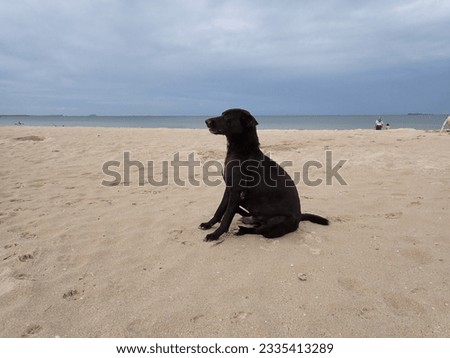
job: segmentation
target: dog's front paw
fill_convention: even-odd
[[[211,228],[212,226],[211,224],[207,222],[208,223],[202,223],[199,225],[199,229],[203,230],[207,230]]]
[[[205,239],[203,240],[207,242],[214,241],[218,240],[218,239],[220,235],[214,234],[216,233],[213,233],[206,235]]]

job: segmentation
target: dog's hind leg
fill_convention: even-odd
[[[292,217],[282,216],[276,216],[270,218],[264,223],[259,226],[255,227],[247,227],[239,226],[239,229],[236,233],[236,235],[253,234],[258,234],[262,235],[267,238],[275,238],[280,237],[290,232],[297,230],[298,226],[298,220]]]
[[[248,216],[246,217],[242,217],[238,220],[241,222],[246,225],[260,226],[260,222],[255,219],[256,218],[252,216]]]

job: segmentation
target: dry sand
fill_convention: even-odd
[[[325,164],[325,150],[332,150],[334,166],[339,160],[348,160],[339,172],[348,184],[309,186],[299,183],[303,211],[325,215],[333,222],[328,228],[306,222],[297,231],[275,241],[252,235],[238,237],[228,232],[218,244],[202,242],[205,234],[197,226],[211,217],[222,195],[223,186],[176,186],[171,175],[168,186],[139,185],[137,170],[133,170],[129,185],[101,186],[102,180],[111,180],[102,171],[102,164],[109,160],[123,161],[123,153],[128,150],[132,160],[155,161],[157,179],[161,172],[161,160],[171,160],[177,151],[185,160],[191,151],[203,162],[211,159],[224,160],[226,138],[211,135],[205,130],[3,127],[0,131],[0,337],[422,337],[450,337],[450,184],[450,135],[413,130],[367,131],[259,131],[262,149],[278,161],[292,160],[288,172],[300,171],[305,161],[316,160]],[[311,169],[312,179],[324,178],[325,170]],[[197,172],[194,179],[202,180],[202,174]],[[181,177],[187,180],[188,174],[182,170]],[[236,217],[231,229],[238,225]]]

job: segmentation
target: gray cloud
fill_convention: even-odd
[[[365,89],[364,84],[375,86],[381,91],[393,82],[399,92],[405,90],[405,75],[422,82],[429,78],[439,78],[439,73],[449,73],[450,39],[447,34],[450,17],[450,3],[442,1],[292,1],[173,1],[159,2],[135,0],[129,1],[30,1],[0,2],[0,112],[31,112],[40,113],[60,111],[70,113],[214,113],[229,105],[253,106],[258,112],[302,111],[298,103],[306,102],[308,111],[322,113],[324,107],[335,112],[374,111],[373,106],[362,107],[351,102]],[[397,111],[409,110],[411,105],[420,103],[420,99],[409,100],[404,95],[398,96]],[[439,99],[450,88],[442,80],[434,91]],[[378,111],[395,110],[394,104],[379,103]],[[336,92],[339,83],[347,87],[348,97]],[[447,111],[443,99],[435,105],[435,111]],[[425,98],[422,107],[427,108],[430,96]],[[376,92],[366,90],[367,95],[377,96]],[[325,96],[331,103],[323,103]],[[378,81],[381,75],[386,82]],[[337,98],[333,103],[333,93]]]

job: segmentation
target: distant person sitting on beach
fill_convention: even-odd
[[[386,125],[386,128],[384,129],[389,130],[390,129],[390,125],[388,122]]]
[[[375,124],[375,129],[378,130],[382,130],[383,128],[383,122],[380,116],[376,121]]]
[[[441,128],[440,132],[442,132],[444,130],[445,126],[448,126],[450,129],[450,114],[445,120]]]

